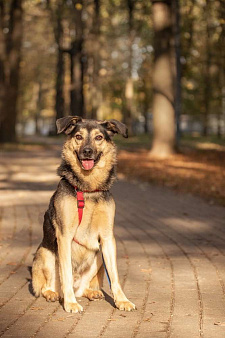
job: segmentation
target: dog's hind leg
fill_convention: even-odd
[[[94,300],[103,299],[104,297],[103,292],[102,294],[101,288],[103,283],[103,279],[104,273],[101,255],[102,254],[98,253],[95,258],[94,261],[90,267],[81,277],[80,285],[78,291],[77,289],[76,295],[85,297],[89,299],[90,300]]]
[[[103,264],[102,264],[98,271],[98,272],[93,278],[90,283],[90,288],[93,290],[101,290],[101,289],[103,286],[104,271],[104,267]]]
[[[99,269],[97,274],[91,280],[89,288],[85,290],[83,296],[87,297],[90,300],[94,300],[103,299],[104,297],[104,295],[101,289],[103,285],[104,270],[104,266],[102,264],[101,267]]]
[[[32,280],[33,290],[36,297],[40,296],[41,293],[47,301],[55,301],[59,299],[59,294],[57,289],[57,285],[56,263],[55,254],[49,250],[43,247],[40,247],[37,252],[34,259],[32,270]]]

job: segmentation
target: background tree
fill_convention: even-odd
[[[181,84],[181,50],[180,29],[180,0],[176,0],[172,2],[173,20],[174,22],[173,27],[174,27],[173,31],[174,39],[174,58],[175,56],[174,69],[175,72],[174,77],[174,107],[175,111],[176,129],[176,146],[177,150],[179,148],[180,134],[180,118],[182,111],[181,112],[182,107],[181,96],[182,91]]]
[[[134,24],[134,16],[135,4],[135,0],[127,0],[128,18],[128,54],[129,52],[128,61],[128,75],[126,83],[125,92],[126,105],[124,113],[124,121],[130,131],[131,131],[132,115],[134,90],[133,77],[133,47],[135,35]]]
[[[88,118],[114,118],[125,121],[129,126],[130,134],[151,133],[153,125],[154,132],[152,153],[167,154],[174,152],[176,142],[175,134],[179,126],[180,118],[183,133],[206,133],[206,127],[208,135],[217,134],[223,137],[225,128],[224,105],[224,2],[220,0],[210,1],[182,0],[171,1],[103,0],[78,1],[68,0],[23,0],[21,24],[23,20],[23,35],[17,34],[20,39],[21,51],[17,55],[17,60],[9,56],[18,43],[12,43],[12,28],[9,32],[11,8],[22,1],[11,0],[7,1],[0,0],[1,27],[0,38],[0,109],[2,123],[4,118],[6,127],[0,137],[7,141],[12,133],[6,130],[15,124],[15,114],[11,112],[16,103],[18,110],[16,127],[19,135],[37,133],[46,135],[54,132],[56,119],[67,114],[79,114]],[[9,59],[17,63],[16,73],[20,67],[21,75],[19,85],[9,84]],[[6,103],[12,88],[17,88],[17,98],[11,99],[10,112]],[[156,14],[160,7],[162,22]],[[5,96],[7,80],[10,89]],[[17,82],[17,73],[10,79]],[[180,98],[182,88],[182,103]],[[6,123],[6,117],[11,121]]]
[[[1,111],[0,120],[0,142],[10,142],[15,141],[16,135],[17,106],[18,95],[19,91],[19,72],[21,56],[22,32],[22,19],[23,17],[22,0],[13,0],[8,2],[1,0],[0,3],[0,113]]]
[[[74,115],[84,116],[84,95],[83,91],[84,79],[84,65],[85,57],[83,47],[84,42],[83,27],[82,13],[83,9],[83,1],[81,0],[79,1],[73,1],[74,11],[74,18],[73,18],[75,26],[75,38],[72,42],[70,53],[71,81],[71,92],[70,90],[71,98],[71,114]]]
[[[153,116],[154,134],[151,154],[163,157],[167,156],[173,153],[175,149],[175,124],[174,101],[173,76],[172,71],[172,64],[171,60],[172,54],[171,46],[172,34],[172,1],[153,1],[153,8],[152,6],[154,29],[155,35],[154,39],[155,59],[154,64],[153,87],[154,96],[153,97]]]
[[[65,5],[65,0],[60,0],[53,3],[52,4],[51,0],[47,0],[47,7],[50,12],[51,21],[52,21],[55,40],[57,47],[57,55],[56,76],[55,89],[56,93],[55,100],[55,107],[56,115],[55,120],[64,116],[64,86],[65,68],[64,53],[65,53],[63,45],[63,23],[62,23]],[[56,133],[56,128],[55,131]]]

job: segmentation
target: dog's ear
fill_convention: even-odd
[[[67,117],[60,118],[56,121],[57,131],[58,134],[63,132],[68,135],[73,131],[75,127],[78,122],[82,121],[82,118],[79,116],[65,116]]]
[[[116,134],[120,134],[124,137],[127,138],[128,136],[128,130],[125,124],[122,123],[114,119],[106,121],[100,122],[100,124],[106,129],[110,136],[112,136]]]

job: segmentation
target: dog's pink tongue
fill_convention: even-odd
[[[85,170],[89,170],[93,168],[94,164],[94,160],[82,160],[82,165]]]

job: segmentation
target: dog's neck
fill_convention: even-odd
[[[82,191],[86,190],[89,191],[102,190],[104,191],[109,190],[116,178],[116,150],[112,153],[104,155],[92,170],[85,171],[82,167],[77,157],[74,153],[67,148],[65,152],[64,150],[62,156],[63,160],[57,172],[60,177],[64,178],[74,187],[78,187],[78,189]]]
[[[70,164],[63,160],[57,171],[58,175],[63,178],[67,180],[73,187],[77,187],[79,190],[84,191],[89,191],[91,192],[97,190],[101,190],[106,191],[110,189],[112,185],[116,178],[116,168],[114,165],[108,173],[107,177],[104,178],[104,180],[98,179],[91,179],[90,183],[87,179],[86,175],[85,180],[75,174]],[[93,178],[94,175],[89,175]]]

